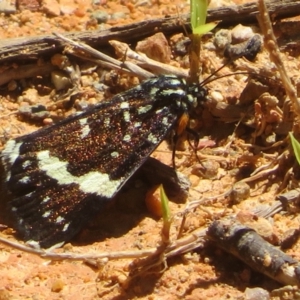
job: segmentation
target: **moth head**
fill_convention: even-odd
[[[188,101],[191,103],[192,107],[196,107],[203,104],[206,100],[208,94],[207,89],[206,89],[198,84],[193,84],[188,87],[187,95],[188,99]]]

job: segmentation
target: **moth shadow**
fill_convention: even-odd
[[[105,209],[101,211],[94,217],[90,221],[71,242],[77,245],[90,244],[97,241],[102,241],[108,238],[117,238],[123,236],[136,226],[146,217],[155,218],[146,208],[145,200],[147,192],[156,185],[163,184],[167,194],[174,202],[184,202],[188,195],[189,182],[183,177],[179,177],[175,170],[155,159],[150,157],[143,165],[125,185],[117,195],[110,202]]]

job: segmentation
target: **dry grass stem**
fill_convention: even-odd
[[[279,48],[274,34],[269,16],[264,0],[259,0],[258,5],[260,14],[257,17],[261,30],[264,36],[264,41],[265,46],[269,53],[271,61],[275,64],[280,74],[283,85],[289,98],[292,102],[295,114],[299,116],[300,114],[300,102],[297,96],[296,91],[289,78],[282,60],[281,57]]]
[[[137,65],[147,69],[149,69],[155,73],[156,74],[170,74],[182,77],[188,77],[188,70],[183,69],[179,68],[153,60],[149,58],[145,55],[141,53],[138,53],[130,49],[128,45],[124,43],[118,41],[112,40],[114,41],[110,41],[110,43],[114,48],[118,57],[125,57],[134,60]]]

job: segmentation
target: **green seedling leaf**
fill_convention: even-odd
[[[171,218],[170,216],[169,201],[169,200],[166,194],[162,185],[160,185],[160,194],[162,209],[163,218],[164,222],[169,222]]]
[[[295,138],[292,133],[291,131],[290,133],[289,133],[293,149],[296,159],[298,163],[299,165],[300,163],[300,144]]]
[[[215,28],[218,24],[217,22],[211,22],[213,23],[209,23],[196,27],[197,28],[193,28],[193,34],[203,35],[209,32]]]
[[[194,34],[194,29],[200,26],[205,24],[206,20],[207,10],[208,4],[208,0],[190,0],[190,7],[191,21],[192,31]]]
[[[160,185],[160,194],[162,209],[163,219],[162,238],[163,242],[166,244],[168,244],[170,240],[169,238],[170,236],[171,219],[171,215],[169,205],[169,200],[166,194],[162,185]]]

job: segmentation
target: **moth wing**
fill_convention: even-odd
[[[59,246],[73,237],[91,217],[103,207],[121,188],[131,176],[143,163],[159,144],[170,130],[176,121],[178,116],[166,105],[154,106],[151,99],[132,97],[114,97],[110,103],[101,103],[92,110],[69,118],[53,126],[39,130],[31,134],[9,141],[2,153],[2,159],[6,172],[7,187],[13,197],[9,204],[17,222],[17,230],[28,243],[36,247],[48,248],[54,246]]]

